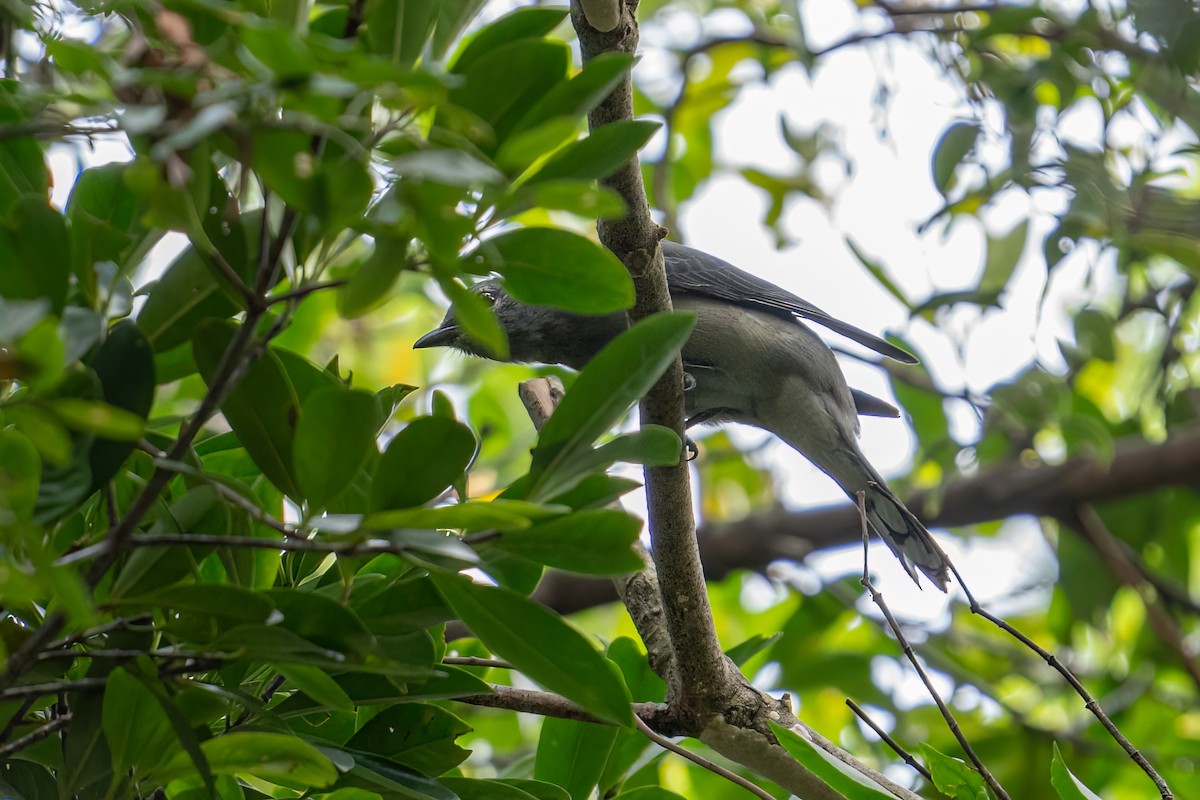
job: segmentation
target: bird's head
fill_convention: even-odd
[[[508,339],[511,362],[561,364],[578,369],[624,327],[624,314],[602,317],[587,317],[552,308],[525,304],[515,299],[495,279],[474,284],[469,291],[489,305]],[[413,348],[449,347],[472,355],[495,359],[495,355],[469,336],[459,323],[453,306],[451,307],[438,327],[418,339]]]

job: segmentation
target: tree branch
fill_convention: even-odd
[[[646,468],[647,505],[653,556],[661,588],[666,626],[675,657],[675,669],[665,677],[677,712],[697,723],[718,704],[727,701],[734,680],[715,633],[696,541],[688,466],[682,461],[674,467]],[[659,241],[665,232],[651,219],[639,164],[635,158],[603,182],[623,198],[628,212],[621,219],[598,222],[600,241],[620,258],[632,276],[636,291],[636,303],[629,313],[630,323],[672,308]],[[579,37],[584,63],[606,52],[636,53],[638,30],[633,0],[621,0],[621,22],[608,32],[591,27],[578,0],[572,3],[572,20]],[[677,358],[641,402],[641,422],[669,427],[684,440],[682,363]],[[632,83],[628,74],[610,95],[588,115],[591,129],[633,117]]]

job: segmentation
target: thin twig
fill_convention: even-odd
[[[72,714],[68,712],[39,727],[22,737],[0,747],[0,758],[4,758],[17,752],[32,744],[47,738],[68,725],[72,718]]]
[[[635,725],[646,737],[663,748],[675,753],[705,769],[743,788],[764,800],[774,800],[774,796],[743,777],[705,758],[686,749],[655,732],[640,718],[635,716]]]
[[[7,742],[10,737],[15,730],[21,723],[25,716],[36,701],[37,697],[32,696],[25,698],[0,733],[0,743]]]
[[[455,702],[577,721],[601,725],[613,725],[609,721],[597,717],[563,696],[548,692],[515,688],[508,686],[491,684],[489,693],[452,698]],[[632,709],[637,720],[649,720],[658,727],[669,730],[673,729],[672,720],[665,706],[649,702],[632,703]]]
[[[290,301],[298,301],[313,293],[327,289],[336,288],[346,285],[349,281],[343,280],[332,280],[305,285],[267,298],[267,305],[274,305]]]
[[[860,707],[851,698],[846,698],[845,703],[862,721],[876,733],[885,744],[889,747],[909,766],[920,774],[928,781],[932,781],[931,773],[906,750],[900,745]]]
[[[1166,782],[1140,751],[1124,736],[1097,701],[1086,689],[1075,675],[1055,656],[1001,618],[990,613],[979,604],[955,566],[951,563],[950,568],[968,600],[971,611],[987,620],[1018,640],[1034,652],[1061,675],[1084,701],[1086,707],[1100,722],[1110,735],[1125,751],[1129,756],[1154,782],[1163,800],[1173,800],[1174,795]]]
[[[870,578],[869,571],[869,536],[865,502],[865,492],[859,491],[856,496],[860,513],[863,548],[863,572],[860,582],[869,593],[873,602],[879,607],[907,659],[911,663],[939,710],[948,727],[969,759],[995,794],[1002,800],[1011,800],[1010,796],[974,751],[954,716],[935,688],[912,647],[903,634],[901,627]]]
[[[497,659],[466,656],[444,656],[441,663],[457,666],[480,667],[503,669],[514,669],[513,665],[509,662]]]
[[[91,638],[105,634],[115,630],[148,624],[153,622],[153,614],[147,613],[125,618],[120,618],[101,624],[48,644],[45,649],[51,650],[67,648]]]

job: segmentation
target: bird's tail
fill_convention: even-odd
[[[872,478],[865,490],[865,508],[867,518],[870,524],[900,561],[914,581],[919,582],[914,566],[922,572],[943,592],[947,591],[949,572],[949,559],[919,519],[894,495],[880,476],[868,466]]]

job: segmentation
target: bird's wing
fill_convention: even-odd
[[[917,359],[906,351],[876,336],[835,318],[799,297],[711,255],[675,243],[663,241],[662,245],[670,291],[706,296],[748,308],[793,314],[815,322],[884,356],[909,364],[917,363]]]

